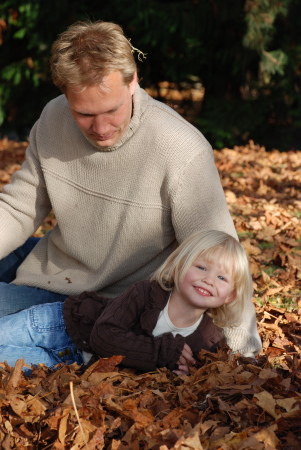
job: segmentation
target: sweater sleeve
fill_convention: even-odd
[[[102,313],[107,305],[112,299],[103,297],[94,292],[85,291],[77,296],[70,296],[65,301],[63,311],[65,323],[67,331],[75,345],[82,350],[86,352],[91,352],[90,344],[89,343],[92,330],[97,319]]]
[[[246,304],[242,317],[242,321],[240,325],[236,327],[230,327],[232,328],[225,327],[224,332],[227,344],[233,352],[239,352],[244,356],[253,358],[262,350],[262,345],[260,337],[258,332],[256,318],[255,309],[251,299]]]
[[[203,318],[198,327],[194,332],[185,338],[185,342],[188,344],[192,351],[196,356],[203,349],[212,352],[216,352],[218,347],[224,339],[224,334],[222,329],[216,326],[213,322],[212,318],[205,312]]]
[[[203,149],[188,161],[179,178],[175,181],[172,194],[172,220],[177,240],[180,243],[192,233],[200,229],[210,229],[223,231],[237,238],[237,236],[234,225],[227,206],[225,197],[216,166],[212,150],[209,144],[203,144]]]
[[[22,165],[21,169],[13,174],[12,181],[9,185],[4,186],[0,198],[0,260],[25,242],[27,238],[31,236],[40,225],[51,209],[51,205],[48,196],[43,175],[38,158],[35,151],[35,138],[36,124],[33,128],[30,137],[30,144],[27,149],[26,154],[26,160]]]
[[[141,315],[145,309],[148,300],[138,285],[133,285],[132,290],[126,298],[123,294],[109,304],[102,315],[97,320],[93,328],[90,339],[90,344],[92,351],[96,353],[101,357],[110,357],[114,355],[121,355],[125,357],[122,363],[124,366],[145,371],[150,371],[154,370],[158,367],[166,367],[173,370],[184,346],[185,338],[179,335],[175,337],[170,332],[158,337],[154,337],[141,329],[139,323]]]

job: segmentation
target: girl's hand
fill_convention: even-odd
[[[179,376],[180,375],[189,375],[190,373],[188,365],[178,365],[178,370],[173,370],[173,373]]]
[[[190,365],[194,365],[196,362],[194,358],[193,359],[193,354],[191,348],[185,343],[181,354],[178,361],[177,362],[178,366],[178,370],[174,370],[173,372],[177,375],[181,375],[186,374],[184,375],[189,375],[189,367]]]

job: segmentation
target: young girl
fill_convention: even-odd
[[[38,305],[11,315],[0,318],[0,361],[4,361],[13,366],[17,360],[23,358],[27,364],[43,363],[51,368],[61,362],[84,364],[92,364],[97,358],[124,355],[122,365],[145,371],[152,371],[159,367],[166,367],[178,374],[189,373],[189,365],[195,363],[194,357],[202,348],[214,352],[224,337],[232,350],[253,357],[261,350],[261,343],[255,322],[249,331],[244,327],[244,318],[250,313],[254,315],[252,300],[252,281],[249,271],[247,257],[243,248],[234,238],[221,231],[199,231],[190,236],[171,254],[163,265],[155,272],[150,281],[141,281],[131,286],[121,295],[114,299],[101,297],[96,292],[84,292],[78,296],[68,298],[64,303],[60,302]]]

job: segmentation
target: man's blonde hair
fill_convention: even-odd
[[[153,275],[151,279],[157,281],[164,290],[171,290],[174,286],[179,290],[179,282],[183,280],[188,270],[197,258],[200,256],[204,257],[209,263],[212,262],[214,255],[219,251],[219,264],[227,270],[232,275],[234,282],[235,298],[231,303],[223,305],[217,308],[212,308],[207,311],[213,319],[214,323],[218,326],[223,327],[229,327],[239,325],[246,302],[250,301],[253,292],[252,279],[249,270],[249,263],[245,251],[239,242],[231,236],[221,231],[210,230],[196,232],[187,238],[167,259],[157,270]]]
[[[137,68],[133,54],[134,49],[129,41],[125,36],[121,27],[115,23],[99,21],[94,22],[86,21],[88,22],[80,21],[72,25],[64,32],[60,34],[52,46],[52,55],[50,61],[52,76],[54,84],[65,94],[67,89],[78,90],[84,90],[86,87],[100,85],[105,77],[115,70],[120,70],[125,84],[127,85],[132,81]]]

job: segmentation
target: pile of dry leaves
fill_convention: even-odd
[[[227,347],[215,354],[200,352],[197,367],[192,368],[190,376],[176,376],[166,369],[144,374],[117,368],[123,357],[100,360],[82,374],[78,365],[62,366],[54,373],[44,366],[35,369],[30,377],[23,375],[21,360],[13,368],[4,363],[0,363],[0,449],[42,449],[179,450],[216,450],[267,449],[297,450],[301,448],[301,222],[301,152],[280,153],[276,150],[269,152],[251,142],[246,146],[216,151],[215,155],[230,211],[241,241],[249,256],[254,283],[254,300],[263,349],[256,362],[238,356],[230,356]],[[8,183],[13,172],[19,169],[27,143],[16,143],[3,140],[0,144],[0,186]],[[50,215],[35,235],[41,235],[55,224],[55,217]]]

